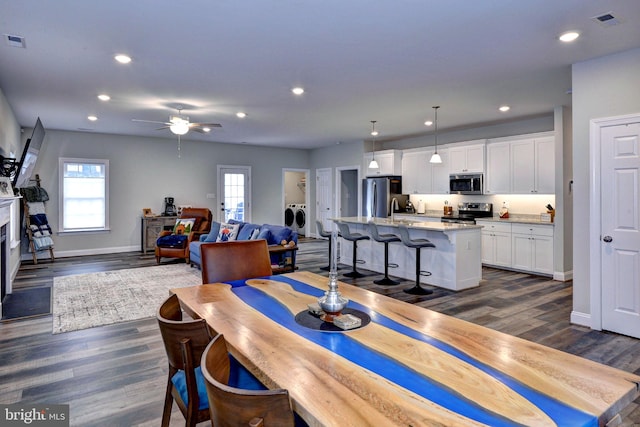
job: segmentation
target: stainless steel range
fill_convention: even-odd
[[[492,217],[493,215],[492,203],[479,203],[463,202],[458,204],[458,210],[456,214],[455,212],[451,215],[447,215],[440,218],[442,222],[460,223],[467,224],[475,224],[475,218]]]

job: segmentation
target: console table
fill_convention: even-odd
[[[156,216],[152,217],[142,217],[141,230],[141,251],[146,255],[148,251],[153,253],[155,249],[155,243],[160,232],[167,228],[173,228],[178,217],[176,216]]]

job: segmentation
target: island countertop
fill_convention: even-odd
[[[396,227],[403,225],[409,228],[443,232],[448,231],[466,230],[473,229],[480,229],[484,226],[476,224],[466,224],[445,222],[429,221],[418,221],[406,218],[399,218],[397,217],[392,220],[388,218],[368,217],[359,216],[355,217],[348,217],[332,218],[331,221],[338,221],[347,223],[362,224],[366,224],[370,221],[373,221],[376,225],[392,227]]]

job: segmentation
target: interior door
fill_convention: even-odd
[[[219,202],[220,204],[217,217],[219,222],[226,222],[231,219],[246,222],[251,222],[251,197],[250,186],[251,168],[247,166],[218,166]]]
[[[640,338],[640,122],[601,128],[601,249],[602,329]]]
[[[332,203],[331,180],[331,169],[329,168],[316,169],[316,219],[322,222],[323,229],[328,230],[333,230],[333,222],[329,219],[334,216],[333,214]]]

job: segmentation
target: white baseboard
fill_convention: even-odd
[[[591,323],[591,318],[590,314],[573,311],[571,312],[570,321],[573,325],[574,324],[591,328],[592,324]]]
[[[554,280],[559,281],[563,281],[561,282],[573,280],[573,270],[569,270],[571,271],[561,272],[554,272],[553,277]]]
[[[80,256],[109,254],[140,251],[140,245],[136,245],[134,246],[118,247],[91,249],[59,251],[54,248],[54,255],[56,258],[60,258]],[[50,258],[48,251],[43,251],[38,253],[37,259],[46,260]],[[20,255],[22,260],[32,260],[32,254],[30,253]]]

